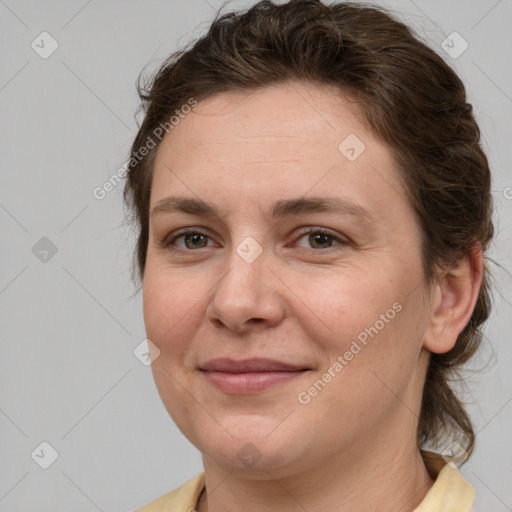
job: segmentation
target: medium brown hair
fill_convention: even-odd
[[[132,146],[124,198],[138,229],[135,265],[139,280],[143,279],[148,241],[152,168],[158,144],[141,158],[138,151],[165,125],[170,132],[169,118],[192,98],[198,102],[217,93],[233,91],[255,91],[267,86],[297,80],[335,87],[356,101],[370,130],[385,143],[395,160],[410,203],[417,215],[422,230],[422,258],[425,282],[429,284],[439,278],[438,272],[472,251],[477,242],[485,252],[493,236],[491,182],[488,160],[480,145],[480,133],[461,80],[439,55],[416,37],[412,30],[383,8],[365,4],[346,2],[326,6],[319,0],[293,0],[281,5],[265,0],[242,12],[219,13],[205,35],[184,49],[171,55],[145,85],[137,84],[145,116]],[[461,368],[474,354],[482,340],[481,326],[490,313],[489,269],[485,260],[483,280],[472,316],[459,336],[453,349],[443,354],[432,354],[425,383],[417,434],[419,449],[427,444],[443,449],[454,439],[471,455],[475,436],[469,416],[450,384]],[[422,449],[425,460],[429,455]]]

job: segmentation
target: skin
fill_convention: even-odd
[[[413,511],[433,484],[417,448],[416,433],[422,394],[430,353],[448,351],[471,316],[481,282],[482,256],[478,247],[473,256],[463,259],[436,284],[426,285],[421,262],[419,225],[397,174],[395,164],[386,146],[368,130],[350,99],[326,87],[293,82],[252,93],[223,93],[204,100],[162,140],[155,163],[150,208],[169,195],[199,199],[213,203],[219,215],[205,217],[186,213],[166,212],[152,215],[143,288],[144,318],[148,337],[160,351],[151,368],[163,403],[180,430],[202,454],[207,486],[198,506],[200,512],[281,510],[285,511]],[[211,386],[198,366],[216,357],[266,357],[304,365],[309,371],[285,383],[251,396],[230,396]],[[309,212],[274,220],[269,215],[275,201],[303,197],[333,197],[351,200],[370,212],[376,222],[367,224],[347,214]],[[374,324],[397,302],[402,308],[307,405],[298,401],[298,394],[309,389],[349,348],[360,332]],[[349,134],[355,134],[367,148],[352,162],[337,147]],[[237,253],[237,248],[248,235],[257,240],[263,252],[250,264]],[[236,455],[248,441],[262,458],[250,468]],[[199,248],[175,232],[184,228],[201,232]],[[312,237],[299,231],[307,227],[327,229],[327,237]]]

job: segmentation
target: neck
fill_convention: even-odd
[[[264,471],[256,476],[241,476],[236,472],[227,472],[216,465],[209,459],[204,458],[206,491],[202,493],[197,508],[198,512],[227,512],[243,510],[249,512],[275,509],[278,505],[280,512],[295,512],[299,509],[315,512],[328,510],[344,512],[360,512],[377,509],[381,512],[412,512],[422,501],[434,483],[418,450],[404,450],[400,453],[391,451],[384,458],[375,451],[364,457],[353,453],[343,454],[336,458],[339,462],[335,467],[316,467],[300,474],[284,476],[277,472]],[[356,462],[350,465],[345,464],[347,460]]]

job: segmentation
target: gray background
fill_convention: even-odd
[[[124,164],[136,127],[134,115],[138,103],[134,83],[144,65],[151,72],[165,56],[201,33],[222,3],[216,0],[56,1],[0,0],[0,160],[1,164],[0,221],[2,243],[0,277],[1,352],[0,365],[0,511],[132,511],[180,485],[203,469],[200,456],[174,425],[160,401],[150,371],[132,353],[145,337],[140,296],[134,296],[129,270],[133,239],[122,221],[121,184],[99,201],[92,193]],[[512,510],[512,407],[511,282],[512,226],[511,117],[512,111],[511,30],[512,4],[511,0],[461,1],[393,0],[384,4],[397,10],[453,65],[467,85],[470,102],[474,105],[492,166],[497,235],[490,254],[504,269],[493,268],[498,289],[492,317],[485,330],[487,337],[474,367],[483,371],[468,375],[470,410],[477,434],[476,453],[460,471],[477,488],[479,510],[498,512]],[[440,42],[455,30],[470,44],[467,50],[455,60],[444,53]],[[30,45],[44,30],[50,33],[60,46],[45,60]],[[42,469],[31,456],[44,440],[58,452],[58,459],[47,469]],[[38,242],[43,236],[51,240],[58,253],[42,253],[48,242]],[[228,8],[251,5],[252,1],[232,2]]]

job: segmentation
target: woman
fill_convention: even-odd
[[[218,16],[205,36],[187,49],[170,56],[141,95],[146,114],[133,144],[125,196],[139,230],[135,267],[143,284],[144,316],[156,385],[165,407],[182,432],[201,452],[205,471],[141,511],[301,510],[467,512],[474,502],[475,490],[457,470],[473,451],[474,433],[468,414],[448,383],[456,370],[474,354],[481,340],[480,326],[490,314],[488,272],[484,255],[493,235],[489,166],[479,143],[480,134],[462,84],[452,69],[405,26],[381,9],[346,2],[327,6],[316,0],[292,0],[280,6],[264,0],[247,11]]]

